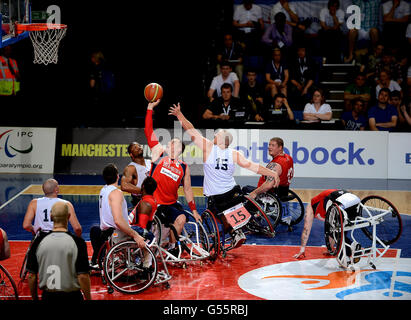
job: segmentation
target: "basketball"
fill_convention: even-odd
[[[144,90],[144,95],[147,101],[150,102],[154,102],[162,98],[163,94],[163,90],[162,86],[156,83],[151,83],[147,85]]]

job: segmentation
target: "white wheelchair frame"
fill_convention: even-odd
[[[210,245],[206,230],[203,225],[193,221],[187,221],[176,243],[176,247],[178,250],[178,254],[174,255],[168,251],[165,247],[168,243],[167,239],[170,232],[174,232],[173,227],[167,227],[162,224],[159,218],[155,216],[152,229],[154,234],[159,241],[156,242],[156,249],[159,250],[161,258],[164,263],[178,264],[186,267],[188,262],[202,261],[210,258],[210,253],[209,251]],[[200,233],[199,229],[202,229],[204,237],[206,249],[202,248],[202,243],[200,237]],[[194,240],[187,226],[191,226],[195,232]],[[161,230],[153,230],[153,226],[160,226]],[[188,211],[186,211],[192,218],[194,220],[192,213]],[[185,252],[189,255],[187,257],[183,257],[183,252]]]
[[[338,211],[342,217],[342,221],[340,220],[340,226],[331,226],[337,228],[331,231],[337,231],[336,229],[340,227],[341,241],[340,247],[336,255],[338,263],[345,269],[355,269],[355,260],[364,257],[368,257],[367,264],[376,270],[376,264],[386,253],[390,247],[390,245],[381,240],[377,235],[377,226],[384,221],[384,217],[388,214],[393,214],[394,212],[399,215],[398,211],[393,206],[386,210],[373,207],[367,206],[360,202],[357,208],[357,214],[354,220],[350,220],[346,211],[342,208],[337,203],[333,203],[329,210],[334,207],[338,208]],[[362,248],[360,243],[355,239],[354,230],[367,228],[372,226],[371,243],[371,247],[366,248]],[[350,232],[352,243],[350,244],[346,243],[346,233]],[[371,207],[373,211],[377,210],[382,212],[374,216],[370,212]],[[351,256],[347,255],[347,248],[351,249]],[[362,215],[358,215],[361,209]],[[368,216],[364,217],[365,212]],[[380,247],[376,247],[378,243]],[[399,219],[401,223],[400,216]]]

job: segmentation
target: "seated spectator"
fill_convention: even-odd
[[[266,90],[270,93],[272,98],[278,93],[280,92],[287,96],[287,85],[289,78],[289,73],[287,65],[282,61],[282,57],[280,48],[275,48],[272,52],[272,57],[271,61],[267,64],[266,69],[265,77],[266,83]]]
[[[346,88],[344,92],[345,111],[351,111],[353,104],[354,100],[360,99],[364,105],[364,110],[367,110],[368,104],[371,98],[371,87],[366,84],[366,77],[364,73],[358,73],[355,78],[353,83],[349,84]]]
[[[380,43],[373,47],[372,51],[366,58],[363,64],[359,70],[366,73],[366,78],[368,79],[372,79],[372,82],[375,82],[375,79],[377,76],[375,72],[377,64],[381,62],[382,57],[384,49],[384,45]]]
[[[233,15],[233,27],[235,28],[237,36],[236,37],[239,41],[243,43],[245,48],[245,53],[248,55],[258,55],[260,46],[260,41],[262,33],[264,29],[264,24],[263,20],[262,9],[260,6],[253,4],[253,0],[243,0],[243,4],[237,7],[236,8]]]
[[[294,121],[294,114],[288,102],[286,96],[281,93],[277,93],[274,97],[268,104],[266,113],[264,114],[264,118],[266,122],[274,122],[284,124],[288,124],[286,123]]]
[[[212,81],[209,89],[207,95],[210,101],[214,101],[215,95],[220,98],[221,94],[221,88],[222,84],[227,83],[231,84],[234,89],[233,94],[234,97],[239,97],[240,86],[240,82],[238,77],[236,73],[232,72],[232,68],[230,63],[226,61],[222,61],[220,65],[221,65],[221,74],[214,77]]]
[[[409,104],[402,104],[400,108],[399,119],[400,123],[399,127],[399,131],[403,131],[410,132],[411,130],[411,102],[407,103]]]
[[[330,105],[325,102],[325,97],[324,93],[322,89],[316,88],[313,92],[313,94],[311,103],[307,103],[304,108],[303,113],[303,119],[306,121],[318,122],[323,121],[328,121],[332,119],[332,110]]]
[[[234,71],[237,75],[241,83],[243,74],[243,50],[241,46],[237,42],[233,40],[233,35],[230,33],[226,33],[223,38],[223,43],[221,47],[217,49],[217,74],[221,73],[221,62],[227,62],[231,64]]]
[[[406,131],[408,126],[407,119],[407,117],[409,114],[406,109],[406,104],[402,102],[402,97],[400,92],[396,90],[395,90],[391,92],[390,93],[389,104],[390,104],[396,108],[398,115],[397,127],[397,131]],[[404,113],[402,109],[404,109]]]
[[[339,0],[328,0],[328,7],[321,9],[320,14],[320,22],[321,28],[319,31],[320,46],[325,58],[328,63],[341,63],[341,55],[342,49],[343,33],[341,27],[344,22],[344,17],[345,15],[343,10],[339,9],[340,5]]]
[[[310,97],[310,91],[312,87],[315,82],[317,74],[317,67],[315,61],[311,58],[306,56],[306,48],[303,46],[299,46],[297,50],[297,58],[290,63],[290,70],[289,99],[292,103],[294,105],[301,110]]]
[[[239,98],[232,96],[232,86],[228,83],[224,83],[221,87],[221,97],[216,98],[207,106],[202,116],[203,120],[217,120],[218,122],[212,124],[223,124],[224,122],[233,121],[243,122],[247,120],[249,110],[247,106]]]
[[[390,78],[390,74],[386,71],[381,71],[379,75],[378,85],[376,87],[376,96],[377,98],[382,87],[383,88],[388,88],[390,92],[396,90],[400,91],[402,95],[402,90],[398,83]]]
[[[248,70],[246,74],[247,81],[241,85],[240,99],[246,103],[250,104],[250,121],[264,121],[264,118],[262,117],[264,101],[264,88],[262,84],[257,81],[257,74],[255,70]]]
[[[358,98],[356,99],[351,100],[352,107],[350,111],[347,111],[342,114],[341,119],[343,125],[345,130],[349,130],[356,131],[360,130],[363,131],[367,125],[367,120],[362,114],[364,110],[364,102]]]
[[[390,74],[390,78],[395,81],[396,81],[400,86],[403,80],[402,69],[402,68],[401,64],[397,62],[396,61],[391,51],[389,50],[385,50],[382,56],[381,61],[377,64],[375,69],[376,75],[379,75],[381,71],[386,71]]]
[[[361,28],[358,30],[354,28],[348,31],[348,55],[343,61],[347,63],[351,63],[354,57],[354,51],[358,40],[371,40],[371,47],[374,47],[377,43],[379,39],[379,27],[381,16],[381,0],[352,0],[352,4],[356,5],[360,8],[361,16]]]
[[[274,48],[280,48],[283,54],[286,56],[289,54],[288,48],[289,50],[292,45],[293,41],[292,36],[292,27],[286,23],[286,17],[284,13],[280,12],[275,15],[274,19],[274,23],[268,26],[262,38],[262,42],[264,43],[266,50],[264,51],[269,52],[268,57]]]
[[[390,90],[387,88],[382,88],[379,92],[377,100],[377,104],[371,108],[368,112],[368,116],[369,126],[370,130],[375,131],[393,131],[397,125],[398,115],[396,108],[388,103],[390,95]]]
[[[382,4],[383,18],[383,28],[382,37],[386,46],[392,48],[399,48],[403,46],[405,42],[405,40],[403,36],[406,31],[407,25],[409,21],[410,13],[410,5],[407,1],[401,0],[390,0]]]
[[[288,0],[280,0],[275,4],[273,5],[270,14],[270,20],[272,24],[275,20],[274,18],[277,13],[281,12],[285,14],[286,18],[286,23],[292,27],[292,37],[294,43],[303,44],[304,31],[306,30],[306,26],[302,23],[300,23],[300,20],[297,14],[297,7],[295,3],[289,3]]]

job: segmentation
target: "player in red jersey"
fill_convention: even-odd
[[[293,161],[292,157],[284,152],[284,140],[278,137],[270,139],[269,146],[269,155],[273,158],[267,166],[267,168],[277,172],[280,178],[280,182],[278,188],[273,189],[275,182],[273,177],[261,176],[258,182],[257,188],[252,191],[253,187],[247,186],[243,188],[244,192],[250,192],[249,196],[253,198],[262,193],[264,193],[272,189],[277,194],[281,197],[288,195],[289,186],[293,177],[294,172]]]
[[[178,191],[180,184],[183,184],[184,193],[189,207],[193,214],[196,221],[201,221],[201,218],[197,211],[191,185],[191,179],[189,167],[185,162],[178,158],[184,150],[185,146],[181,140],[177,138],[172,139],[165,148],[160,144],[153,130],[153,122],[152,117],[153,109],[160,103],[160,99],[155,102],[148,104],[145,122],[145,133],[148,144],[152,152],[152,163],[151,176],[157,181],[157,188],[154,193],[154,197],[159,205],[157,210],[157,214],[164,223],[172,224],[176,230],[179,236],[188,218],[187,214],[178,200]],[[170,236],[171,248],[175,245],[176,239],[171,231]]]
[[[332,203],[338,203],[342,205],[350,218],[354,218],[357,213],[357,209],[358,205],[361,201],[357,196],[343,189],[329,189],[324,191],[313,197],[306,207],[306,211],[304,219],[304,225],[301,237],[301,247],[299,253],[293,256],[298,259],[305,257],[305,248],[307,244],[312,227],[313,221],[315,217],[321,220],[325,220],[327,210]],[[351,243],[350,239],[346,237],[346,243]],[[347,251],[349,256],[352,253]],[[358,262],[358,260],[354,260],[354,262]]]
[[[141,185],[141,193],[142,197],[141,199],[130,213],[129,216],[129,224],[136,227],[141,228],[141,233],[143,236],[148,235],[148,231],[151,229],[151,225],[157,210],[157,202],[154,197],[153,194],[157,188],[157,184],[154,178],[150,177],[146,177],[143,181]]]

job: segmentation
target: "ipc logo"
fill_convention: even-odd
[[[26,140],[25,138],[29,138],[33,137],[33,132],[29,131],[15,131],[12,129],[4,132],[0,133],[0,150],[4,149],[4,151],[7,157],[11,158],[15,157],[18,153],[23,154],[30,153],[33,149],[33,145],[30,141],[30,145],[27,144],[27,147],[21,148],[17,148],[15,145],[17,137],[21,139]],[[23,141],[19,144],[24,144],[25,141]]]

